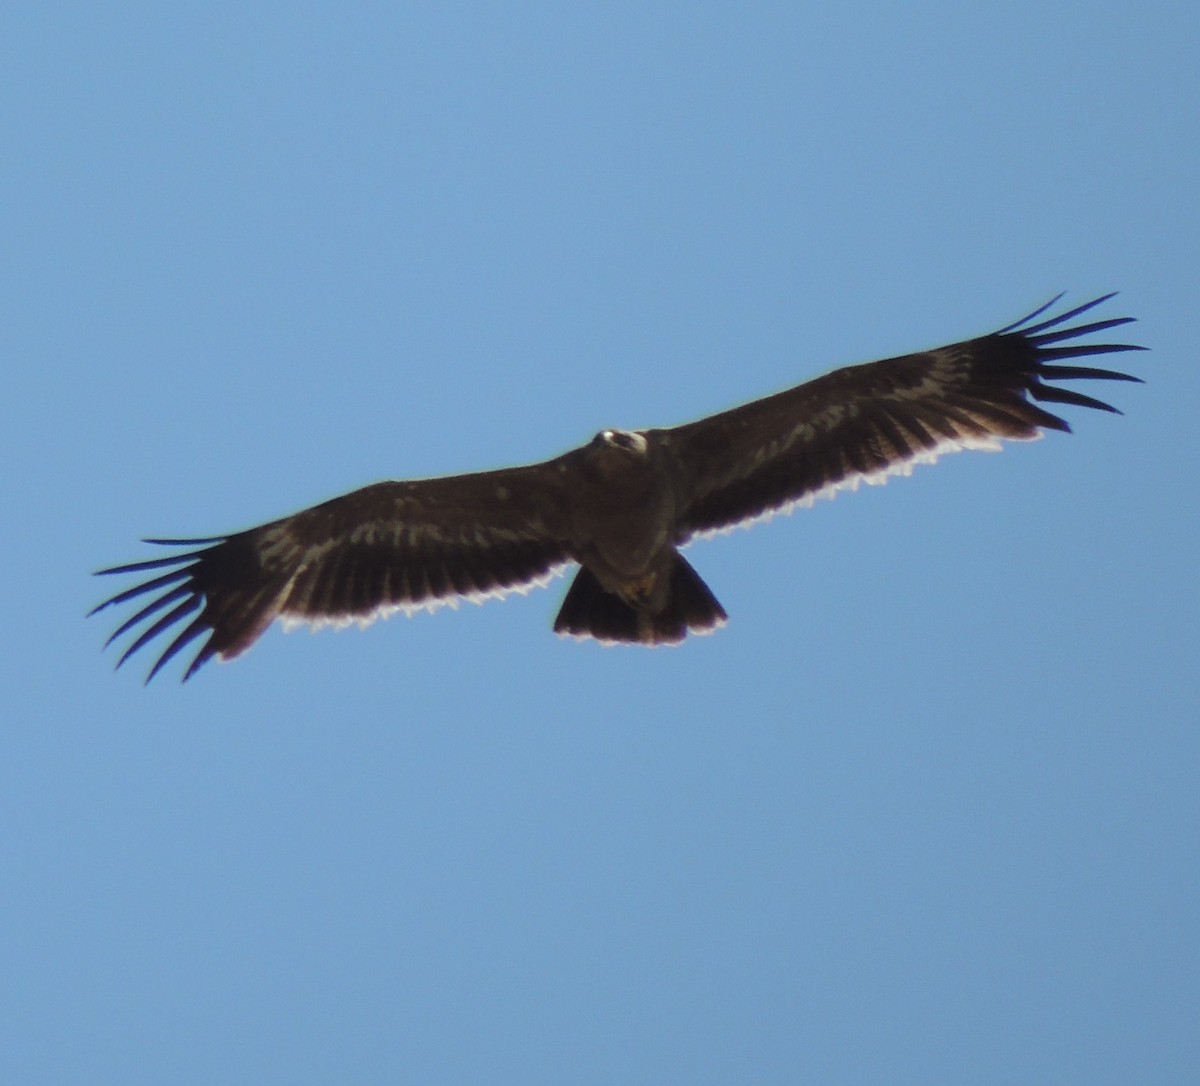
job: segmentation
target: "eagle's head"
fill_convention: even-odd
[[[597,449],[608,449],[619,450],[618,455],[624,454],[639,458],[644,458],[648,450],[648,444],[644,434],[639,432],[614,429],[607,429],[598,433],[592,440],[592,445]]]
[[[585,448],[589,470],[606,479],[621,475],[649,462],[649,444],[644,434],[638,432],[615,429],[607,429],[599,432]]]

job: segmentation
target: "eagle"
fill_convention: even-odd
[[[117,627],[104,647],[147,623],[120,655],[117,667],[168,630],[174,635],[148,672],[146,683],[186,646],[205,638],[181,676],[185,681],[214,656],[229,660],[246,651],[276,619],[313,624],[366,624],[377,617],[529,591],[574,564],[578,568],[553,625],[556,633],[608,643],[670,644],[723,626],[727,612],[679,550],[694,538],[746,525],[865,482],[874,485],[958,449],[999,449],[1001,439],[1032,440],[1048,429],[1070,432],[1067,422],[1038,404],[1062,404],[1120,413],[1107,403],[1056,383],[1072,379],[1141,380],[1124,373],[1064,362],[1144,347],[1083,339],[1134,320],[1126,316],[1069,324],[1115,295],[1109,294],[1049,317],[1062,295],[998,332],[943,347],[837,370],[785,391],[679,427],[637,430],[603,429],[585,445],[542,463],[455,476],[376,483],[277,520],[223,537],[143,540],[178,552],[104,569],[98,575],[153,574],[100,603],[90,614],[156,594]]]

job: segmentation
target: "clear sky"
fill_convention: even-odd
[[[1200,1060],[1197,412],[1200,408],[1200,9],[1193,3],[818,4],[398,4],[10,4],[0,45],[3,228],[0,431],[7,533],[0,822],[0,1081],[16,1083],[1194,1083]],[[176,666],[143,689],[144,660],[113,674],[109,618],[82,617],[108,590],[89,571],[144,556],[140,536],[209,535],[252,525],[369,482],[505,466],[556,455],[606,426],[673,425],[788,386],[828,369],[990,332],[1066,289],[1075,303],[1112,289],[1149,353],[1122,358],[1149,382],[1104,389],[1124,417],[1066,408],[1076,434],[969,455],[688,550],[732,619],[723,631],[670,650],[609,649],[557,639],[549,630],[565,581],[527,597],[313,636],[272,629],[249,655],[179,686]]]

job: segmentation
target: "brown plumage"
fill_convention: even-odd
[[[191,550],[103,570],[102,575],[163,571],[101,603],[93,612],[162,590],[115,631],[108,643],[149,622],[121,656],[118,665],[169,628],[187,621],[155,663],[146,681],[187,644],[208,635],[184,673],[185,680],[215,654],[228,660],[246,650],[276,618],[314,623],[365,621],[393,611],[430,608],[462,598],[477,601],[542,584],[571,562],[580,566],[553,627],[560,633],[609,642],[672,643],[723,625],[726,612],[678,550],[694,537],[753,521],[861,482],[876,483],[951,450],[999,447],[999,439],[1032,440],[1045,428],[1069,431],[1068,425],[1038,402],[1117,410],[1104,402],[1048,382],[1073,379],[1140,380],[1124,373],[1061,363],[1070,359],[1143,348],[1121,343],[1080,343],[1077,339],[1131,322],[1132,318],[1113,318],[1064,328],[1064,324],[1112,297],[1107,296],[1033,324],[1057,299],[997,333],[917,354],[837,370],[791,390],[673,429],[604,430],[588,444],[544,463],[454,477],[375,484],[282,519],[222,538],[146,541]]]

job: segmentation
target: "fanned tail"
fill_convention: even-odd
[[[669,592],[665,603],[658,611],[636,607],[621,597],[604,589],[593,573],[585,567],[580,568],[566,595],[554,625],[555,632],[580,638],[592,638],[609,643],[674,644],[682,641],[689,633],[705,634],[725,624],[727,617],[725,611],[702,579],[682,556],[676,554],[671,568]]]

